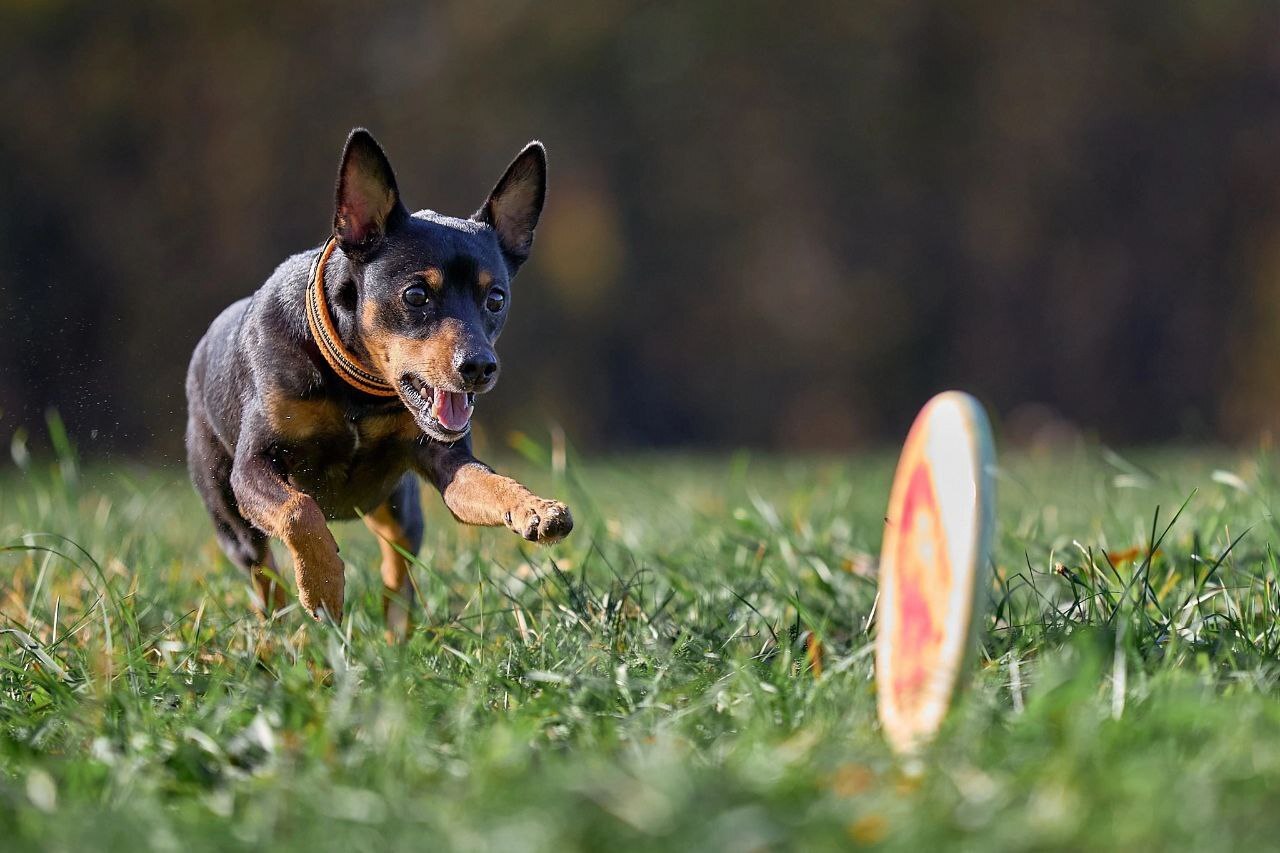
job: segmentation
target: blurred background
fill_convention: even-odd
[[[843,449],[899,439],[915,410],[933,391],[959,385],[989,403],[1007,441],[1044,441],[1079,430],[1115,443],[1252,440],[1280,415],[1280,6],[1270,0],[1075,2],[644,3],[615,1],[395,3],[372,8],[333,2],[0,2],[0,10],[0,440],[22,428],[42,436],[47,409],[57,408],[82,450],[178,458],[184,421],[183,375],[192,347],[221,308],[256,289],[280,260],[327,237],[338,152],[352,125],[368,125],[390,153],[407,204],[462,215],[472,212],[522,143],[540,137],[551,152],[550,194],[533,257],[516,282],[512,320],[503,339],[504,378],[478,418],[489,436],[559,424],[578,448],[600,450],[656,446]]]

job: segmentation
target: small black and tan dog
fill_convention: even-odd
[[[493,347],[510,312],[511,280],[529,255],[545,196],[546,158],[542,145],[532,142],[515,158],[478,212],[464,220],[425,211],[410,214],[401,202],[392,168],[370,133],[357,128],[347,139],[338,174],[332,236],[322,247],[287,259],[255,294],[234,304],[217,317],[194,351],[187,378],[188,420],[186,439],[191,476],[213,519],[219,543],[231,560],[252,574],[259,606],[268,614],[287,600],[276,579],[268,537],[282,539],[293,559],[299,600],[312,617],[342,619],[345,569],[326,521],[362,517],[381,541],[385,609],[389,630],[400,635],[410,629],[413,591],[404,554],[418,551],[423,531],[418,474],[436,486],[452,514],[463,523],[508,527],[530,541],[553,542],[571,532],[572,518],[565,504],[541,498],[473,458],[469,433],[475,397],[494,388],[500,367]]]

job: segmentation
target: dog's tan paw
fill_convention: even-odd
[[[295,574],[299,600],[303,608],[318,622],[322,619],[322,611],[335,622],[341,622],[343,616],[345,583],[343,563],[330,536],[328,542],[318,542],[294,552]]]
[[[506,513],[505,519],[507,527],[527,540],[547,544],[557,542],[569,534],[573,526],[573,521],[569,508],[561,502],[537,498],[532,498],[517,508]]]

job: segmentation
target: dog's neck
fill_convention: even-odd
[[[362,362],[367,364],[368,353],[358,332],[358,319],[357,308],[359,301],[355,294],[357,286],[352,273],[353,262],[342,252],[341,248],[336,248],[323,269],[325,297],[331,319],[341,341],[352,353],[360,357]],[[309,279],[308,286],[313,286],[314,281]]]
[[[348,279],[350,261],[343,255],[332,238],[324,246],[313,264],[308,280],[305,305],[309,332],[324,359],[341,379],[356,390],[378,397],[396,397],[397,393],[392,385],[370,365],[367,350],[361,345],[356,310],[342,306],[343,300],[336,298]],[[341,263],[331,263],[336,255]]]

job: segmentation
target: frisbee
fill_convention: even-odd
[[[876,680],[879,718],[890,746],[902,755],[914,752],[931,740],[944,720],[964,668],[976,644],[976,631],[990,571],[989,553],[993,519],[995,453],[989,422],[981,405],[968,394],[950,390],[931,399],[919,413],[907,436],[892,485],[879,569],[878,630],[876,641]]]

